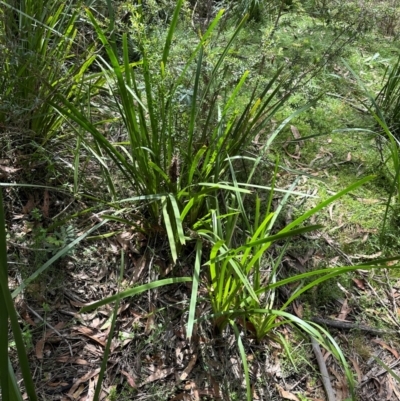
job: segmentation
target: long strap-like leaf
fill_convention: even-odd
[[[8,317],[10,320],[13,334],[17,350],[18,357],[22,375],[24,380],[26,391],[30,400],[37,401],[34,385],[30,371],[29,364],[22,336],[18,318],[8,286],[7,256],[5,221],[2,194],[0,191],[0,298],[2,299],[0,303],[0,331],[7,331],[7,334],[3,333],[0,336],[0,341],[6,341],[6,347],[2,343],[0,346],[0,371],[2,391],[4,386],[5,393],[2,392],[2,400],[8,400],[9,393],[10,389],[9,385],[4,383],[4,376],[8,382],[8,374],[14,375],[13,371],[8,372],[8,337],[4,337],[8,335]]]

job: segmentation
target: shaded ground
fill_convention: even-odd
[[[108,238],[87,240],[53,266],[38,280],[30,284],[16,299],[36,385],[42,400],[92,400],[110,327],[111,307],[103,307],[89,313],[79,314],[80,307],[116,293],[120,271],[120,251],[125,250],[124,278],[120,288],[124,289],[171,275],[173,267],[168,264],[166,244],[115,223],[106,223],[100,233],[115,232],[119,234]],[[111,400],[242,400],[246,398],[245,381],[236,339],[229,329],[220,336],[215,333],[209,319],[201,320],[191,342],[186,339],[185,330],[191,287],[183,284],[164,287],[123,301],[119,309],[117,323],[100,398]],[[394,400],[400,397],[400,386],[374,358],[378,358],[396,373],[400,373],[399,354],[399,336],[391,330],[398,330],[400,279],[394,272],[360,270],[355,274],[315,288],[291,307],[290,312],[305,319],[320,318],[344,352],[358,383],[357,392],[359,400]],[[60,228],[49,230],[54,218],[68,206],[69,213],[89,207],[62,194],[45,190],[5,189],[9,233],[10,287],[15,288],[66,243],[98,222],[100,218],[93,213],[72,221],[70,231]],[[251,330],[242,335],[251,374],[253,400],[326,400],[310,338],[303,336],[295,328],[285,325],[276,330],[271,337],[258,344],[252,339]],[[327,225],[327,230],[300,238],[290,246],[280,271],[282,277],[323,266],[348,265],[379,256],[375,239],[379,230],[350,217],[361,209],[366,213],[382,213],[382,202],[364,194],[349,195],[348,202],[342,200],[317,218]],[[349,165],[349,175],[360,171],[358,155],[344,156],[329,149],[329,140],[323,149],[319,145],[311,163],[302,159],[302,147],[284,147],[292,168],[303,170],[309,177],[302,180],[296,189],[313,193],[337,190],[331,180],[329,189],[310,176],[331,177],[333,171]],[[348,390],[343,369],[326,353],[324,359],[337,401],[347,399]],[[5,158],[1,163],[3,178],[10,182],[17,181],[18,167]],[[199,290],[198,319],[212,312],[205,300],[207,293],[204,285]],[[193,273],[189,254],[187,259],[173,268],[173,276],[189,276]],[[285,220],[289,221],[297,211],[310,205],[294,201],[285,213]],[[275,339],[278,333],[290,343],[288,354]],[[284,301],[295,288],[289,287],[281,291],[278,303]],[[332,327],[337,322],[348,322],[347,327]],[[291,180],[290,176],[282,179],[282,186]]]

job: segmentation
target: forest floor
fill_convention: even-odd
[[[44,400],[91,400],[97,380],[110,327],[111,307],[104,307],[88,313],[79,313],[80,309],[96,300],[112,295],[118,290],[166,277],[173,270],[175,276],[191,276],[191,256],[172,267],[168,261],[167,245],[131,230],[127,230],[114,237],[103,239],[89,238],[80,244],[15,298],[24,327],[24,335],[38,392]],[[228,328],[221,336],[215,333],[210,321],[204,320],[199,323],[191,342],[186,338],[185,327],[192,284],[181,284],[153,290],[121,303],[102,390],[102,399],[117,400],[245,400],[245,380],[234,334]],[[354,274],[322,284],[294,303],[289,311],[301,318],[322,324],[340,345],[356,377],[358,400],[394,400],[400,396],[399,385],[393,378],[374,358],[378,358],[399,375],[399,344],[400,278],[398,274],[384,270],[369,271],[360,269]],[[377,251],[379,231],[368,219],[369,214],[383,214],[384,199],[377,197],[374,185],[349,195],[318,216],[317,222],[323,222],[327,229],[299,238],[290,245],[279,274],[283,277],[323,266],[350,265],[381,256],[382,252]],[[251,373],[253,400],[326,400],[310,339],[286,324],[261,342],[256,342],[249,326],[243,340]],[[45,249],[20,243],[19,238],[38,240],[41,230],[68,206],[70,211],[84,209],[89,206],[56,192],[38,189],[34,190],[8,189],[6,197],[9,233],[10,288],[17,288],[21,275],[30,276],[37,266],[50,258],[59,244],[47,237]],[[287,154],[293,169],[303,169],[305,175],[294,190],[312,193],[334,192],[341,184],[331,180],[329,184],[319,178],[334,177],[338,170],[347,169],[346,175],[357,174],[363,167],[362,156],[356,152],[334,153],[336,140],[340,146],[340,138],[333,136],[318,144],[314,163],[302,162],[301,147]],[[337,401],[349,396],[344,371],[328,353],[324,359]],[[199,289],[198,318],[211,314],[204,283]],[[98,221],[95,215],[78,221],[71,234],[72,238]],[[292,202],[284,218],[289,221],[296,210],[309,207],[303,201]],[[119,286],[121,247],[126,252],[123,281]],[[103,233],[119,230],[123,227],[109,222],[101,229]],[[352,145],[361,152],[365,137],[353,137]],[[279,333],[291,345],[286,351],[275,337]],[[281,303],[286,299],[291,290],[290,285],[279,293]],[[291,180],[282,175],[282,182]]]
[[[310,98],[314,91],[326,93],[316,105],[291,121],[276,142],[270,155],[272,166],[277,154],[282,165],[277,186],[285,190],[301,175],[294,190],[316,196],[321,201],[364,176],[374,173],[376,179],[341,198],[313,219],[312,224],[322,223],[325,228],[297,238],[290,243],[279,271],[280,278],[323,267],[347,266],[400,254],[397,207],[392,208],[383,231],[390,181],[384,161],[387,156],[384,139],[367,131],[341,132],[335,130],[370,126],[371,118],[356,110],[348,98],[358,90],[345,65],[339,59],[294,96],[276,118],[279,123]],[[92,400],[97,383],[111,326],[112,307],[105,306],[83,314],[80,309],[124,289],[168,277],[193,276],[193,254],[171,265],[166,236],[144,234],[117,222],[108,221],[90,237],[86,238],[53,264],[49,263],[43,274],[15,297],[37,391],[42,400]],[[191,341],[185,337],[192,283],[157,288],[121,301],[102,388],[100,399],[112,401],[142,400],[167,401],[210,400],[241,401],[246,399],[246,386],[241,357],[234,332],[229,327],[222,333],[216,333],[211,321],[203,318],[211,314],[206,283],[200,283],[196,316],[199,320]],[[387,269],[362,270],[328,281],[313,288],[291,305],[288,311],[300,318],[322,325],[341,347],[355,377],[357,400],[376,401],[400,399],[400,362],[400,273],[387,262]],[[0,180],[9,183],[27,182],[44,187],[24,187],[11,185],[4,189],[8,236],[9,286],[13,290],[54,256],[59,250],[100,221],[96,213],[81,213],[94,206],[91,202],[76,198],[64,187],[69,165],[74,163],[72,155],[63,151],[56,141],[44,152],[32,151],[38,158],[31,158],[11,134],[1,139]],[[335,401],[345,401],[351,396],[343,369],[329,353],[323,353],[321,365],[316,362],[320,357],[311,340],[292,325],[281,325],[262,341],[256,342],[250,325],[238,319],[250,373],[252,400],[328,401],[321,379],[321,366],[326,366]],[[346,60],[374,90],[381,81],[389,58],[397,44],[381,35],[379,41],[371,42],[367,34],[347,49]],[[287,51],[288,42],[303,43],[302,32],[310,34],[299,20],[284,26],[276,33],[276,49]],[[281,216],[286,225],[297,215],[315,205],[316,198],[293,198]],[[258,50],[254,32],[250,30],[239,38],[251,54],[242,54],[237,63],[248,62]],[[275,305],[282,305],[296,287],[288,285],[280,289]],[[98,171],[85,164],[86,180],[96,184]],[[56,190],[50,191],[43,177],[49,177],[49,164]],[[10,342],[11,362],[16,369],[18,359],[14,344]],[[53,223],[75,214],[75,218],[53,229]],[[265,138],[261,138],[250,151],[255,153]],[[279,336],[286,339],[287,349],[282,346]],[[181,31],[180,39],[189,37],[186,31]],[[282,60],[292,55],[280,52]]]

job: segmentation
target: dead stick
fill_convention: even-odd
[[[398,334],[398,332],[394,330],[379,329],[364,325],[360,325],[356,323],[340,321],[339,320],[325,319],[317,317],[313,317],[311,320],[316,323],[321,325],[325,325],[336,328],[341,329],[350,330],[354,329],[355,330],[365,331],[375,335],[386,334]]]
[[[312,338],[311,336],[312,347],[318,363],[321,375],[321,379],[326,393],[327,399],[329,401],[336,401],[336,397],[335,397],[327,369],[320,347],[318,343],[313,336]]]

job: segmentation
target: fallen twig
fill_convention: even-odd
[[[329,401],[336,401],[336,399],[331,383],[325,362],[318,343],[313,336],[312,338],[311,336],[312,347],[318,363],[321,375],[321,379],[326,393],[327,399]]]

